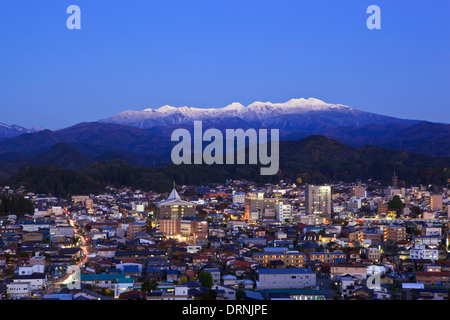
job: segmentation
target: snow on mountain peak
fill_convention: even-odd
[[[121,123],[128,124],[132,123],[141,125],[145,121],[150,121],[151,125],[158,123],[164,124],[171,123],[174,121],[179,122],[197,120],[204,120],[214,118],[238,117],[244,120],[255,121],[260,121],[283,115],[300,114],[317,111],[338,110],[354,110],[342,105],[329,104],[321,100],[313,98],[300,98],[298,99],[292,99],[283,103],[277,103],[256,101],[246,106],[238,102],[234,102],[224,107],[218,108],[201,108],[182,106],[184,107],[177,107],[166,105],[156,109],[146,109],[142,111],[133,111],[121,113],[104,120],[105,122],[112,121],[116,123]],[[165,117],[176,116],[176,118],[171,117],[166,123]]]
[[[309,105],[328,105],[328,104],[321,100],[313,98],[307,98],[309,99],[302,98],[298,98],[300,99],[292,99],[285,103],[288,104],[295,104],[300,105],[298,104]]]
[[[179,109],[177,108],[169,105],[165,105],[157,109],[156,110],[156,111],[164,113],[168,113],[177,111]]]
[[[235,110],[239,111],[245,108],[241,103],[235,102],[234,102],[223,108],[221,109],[224,110]]]
[[[226,111],[246,112],[255,111],[273,110],[284,111],[288,111],[292,109],[296,109],[295,111],[302,111],[297,109],[303,109],[303,111],[311,111],[329,109],[344,106],[329,104],[319,99],[311,98],[306,99],[304,98],[297,99],[292,99],[283,103],[277,103],[256,101],[250,104],[246,107],[240,103],[234,102],[222,108],[199,108],[183,106],[179,108],[167,105],[161,107],[157,109],[146,109],[142,111],[150,111],[157,112],[161,114],[171,114],[176,112],[189,113],[196,113],[220,115],[222,113]]]

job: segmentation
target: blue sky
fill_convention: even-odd
[[[199,107],[223,107],[235,101],[247,105],[255,101],[284,102],[293,98],[312,97],[332,103],[344,104],[358,109],[397,117],[450,123],[450,0],[308,0],[225,0],[160,1],[144,0],[116,1],[94,0],[51,0],[29,1],[0,0],[0,122],[25,126],[40,126],[51,129],[63,128],[84,121],[95,121],[125,110],[141,110],[165,105]],[[70,30],[66,28],[67,8],[71,3],[81,7],[81,30]],[[368,30],[366,8],[373,3],[381,8],[381,30]]]

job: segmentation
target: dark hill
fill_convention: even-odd
[[[5,182],[11,185],[16,186],[24,185],[36,192],[48,190],[62,194],[83,193],[108,186],[128,186],[146,190],[161,191],[169,191],[173,182],[190,185],[205,182],[224,182],[228,179],[245,179],[261,183],[285,181],[294,181],[300,176],[305,183],[320,184],[335,181],[351,182],[358,178],[376,180],[388,185],[395,170],[400,180],[400,185],[423,184],[447,185],[450,180],[450,158],[426,156],[419,154],[374,146],[367,146],[355,148],[332,139],[317,135],[313,135],[297,141],[280,141],[280,170],[275,176],[261,176],[259,165],[183,165],[177,166],[170,164],[156,168],[145,166],[134,166],[122,160],[100,161],[90,163],[78,171],[46,166],[24,168]],[[67,158],[67,163],[72,164],[73,158],[81,157],[69,146],[61,144],[47,155],[49,160],[56,161],[51,156],[62,152],[61,157],[67,152],[73,156]],[[86,191],[82,188],[86,184]]]

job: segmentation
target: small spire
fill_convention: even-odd
[[[174,186],[174,188],[169,196],[167,200],[181,200],[181,199],[175,188]]]

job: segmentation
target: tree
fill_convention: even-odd
[[[206,210],[202,209],[198,211],[197,216],[199,216],[204,220],[205,220],[208,214],[208,212]]]
[[[107,288],[104,288],[101,290],[101,294],[108,297],[112,297],[110,298],[114,297],[114,292]]]
[[[179,258],[183,255],[182,254],[179,250],[177,250],[173,252],[172,255],[172,259],[176,260],[181,259]]]
[[[187,282],[188,282],[188,278],[185,276],[181,276],[179,280],[179,284],[182,285]]]
[[[410,214],[411,218],[420,218],[422,215],[422,209],[421,211],[420,207],[414,206],[411,209]]]
[[[388,204],[389,208],[398,211],[402,209],[404,205],[399,195],[394,195],[394,196],[390,202]]]
[[[29,257],[29,253],[28,252],[20,251],[18,253],[17,251],[17,256],[20,257]]]
[[[142,285],[141,288],[141,290],[146,292],[148,293],[152,291],[157,289],[158,287],[158,282],[154,280],[148,281],[150,280],[145,280]]]
[[[198,279],[201,284],[206,287],[210,289],[211,289],[212,285],[213,285],[213,281],[211,273],[207,271],[201,271],[198,276]]]
[[[185,190],[183,194],[184,196],[189,197],[193,197],[197,194],[196,193],[194,188],[190,188],[186,190]]]
[[[245,293],[243,289],[238,289],[236,292],[236,299],[239,300],[244,299],[245,297]]]
[[[18,215],[29,214],[33,213],[34,209],[32,203],[29,199],[25,199],[23,196],[13,195],[6,195],[4,193],[0,199],[0,216],[4,215],[13,214]]]
[[[202,296],[202,300],[216,300],[217,296],[217,294],[215,290],[208,290],[204,292]]]

